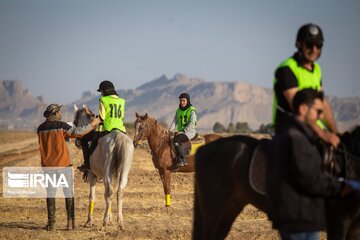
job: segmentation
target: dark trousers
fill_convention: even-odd
[[[189,154],[189,147],[186,148],[184,145],[186,144],[190,144],[190,140],[188,138],[185,134],[181,133],[181,134],[176,135],[173,140],[176,151],[177,152],[178,160],[182,162],[185,161],[185,157]]]
[[[108,131],[100,132],[94,130],[89,133],[85,135],[81,138],[81,144],[83,152],[84,163],[89,166],[90,156],[96,149],[98,143],[98,139],[104,136],[109,133]]]
[[[52,187],[53,186],[48,186],[46,189],[48,198],[46,199],[48,216],[48,222],[51,223],[55,223],[56,219],[56,215],[55,217],[56,211],[56,193],[57,189]],[[63,188],[65,198],[67,196],[68,196],[65,200],[67,215],[67,220],[74,220],[75,218],[74,205],[74,198],[69,196],[73,196],[73,188],[71,187],[69,188]],[[52,174],[56,174],[58,175],[60,173],[56,170],[47,170],[46,173],[52,175]],[[66,175],[66,177],[69,181],[71,178],[71,182],[73,182],[73,178],[72,174],[70,175]]]
[[[47,204],[48,220],[49,223],[55,223],[56,221],[56,202],[55,198],[47,198],[46,201]],[[74,198],[65,198],[66,209],[67,215],[67,220],[73,220],[75,219],[74,204]]]

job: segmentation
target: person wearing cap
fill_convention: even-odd
[[[66,141],[67,138],[78,138],[92,131],[99,122],[99,118],[94,118],[92,122],[83,128],[76,128],[71,126],[65,122],[61,121],[62,114],[60,110],[62,106],[57,104],[50,104],[42,115],[47,119],[37,127],[37,131],[41,161],[41,167],[68,167],[72,166],[71,157]],[[55,231],[55,198],[51,197],[47,198],[48,223],[45,228],[49,231]],[[66,207],[68,224],[67,229],[74,229],[75,224],[74,221],[75,217],[74,210],[74,198],[65,198]],[[49,194],[50,189],[47,189]]]
[[[181,93],[179,97],[179,107],[176,111],[174,119],[170,127],[171,132],[176,129],[177,133],[173,140],[175,148],[177,153],[178,161],[175,165],[175,169],[187,165],[185,157],[188,153],[186,153],[182,145],[187,142],[196,137],[197,135],[196,126],[197,128],[197,116],[195,107],[190,103],[190,97],[188,93]]]
[[[273,122],[275,129],[275,134],[279,133],[284,125],[293,108],[292,104],[295,94],[300,90],[306,88],[311,88],[322,91],[322,74],[320,65],[315,61],[320,58],[324,40],[322,30],[318,25],[311,23],[302,26],[298,31],[295,44],[297,51],[294,55],[282,62],[275,71],[274,86]],[[324,101],[324,117],[311,127],[322,140],[336,147],[339,144],[340,140],[336,134],[337,133],[337,129],[334,117],[329,104],[325,98]],[[329,131],[324,131],[325,128]]]
[[[112,82],[107,80],[101,82],[97,91],[101,93],[101,97],[99,100],[99,116],[102,122],[97,128],[96,130],[88,134],[81,138],[81,143],[83,152],[84,162],[78,169],[83,172],[89,170],[90,170],[90,156],[96,148],[98,141],[98,139],[104,136],[112,131],[112,130],[117,129],[126,134],[126,130],[123,121],[125,110],[125,101],[123,98],[119,97]],[[89,147],[89,142],[91,143]],[[85,110],[89,111],[88,109]]]

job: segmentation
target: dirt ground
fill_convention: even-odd
[[[129,176],[129,181],[125,190],[123,211],[125,228],[123,231],[118,231],[115,224],[104,231],[100,230],[104,211],[104,201],[103,196],[104,188],[102,183],[98,183],[96,197],[94,215],[94,227],[85,229],[84,224],[87,219],[88,199],[89,186],[82,181],[80,172],[74,169],[75,177],[75,200],[76,230],[66,231],[66,219],[65,204],[63,199],[57,199],[56,226],[57,232],[48,232],[43,229],[47,222],[46,203],[44,199],[3,198],[2,184],[0,190],[0,239],[116,239],[191,239],[193,207],[193,189],[194,173],[179,173],[173,174],[172,185],[172,206],[167,208],[164,205],[164,196],[160,178],[151,161],[151,156],[147,148],[137,148],[134,153],[133,164]],[[40,161],[36,133],[32,132],[0,132],[0,182],[3,181],[3,168],[13,166],[40,166]],[[265,214],[249,204],[238,217],[232,227],[227,239],[279,239],[277,232],[273,230]],[[81,150],[76,149],[72,140],[70,144],[76,167],[82,162],[82,155]],[[113,213],[115,214],[116,202],[114,198],[113,203]]]

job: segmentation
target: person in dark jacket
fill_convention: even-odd
[[[326,229],[325,208],[325,197],[339,196],[349,189],[348,185],[322,172],[321,167],[321,156],[316,145],[317,135],[310,126],[319,119],[321,118],[324,111],[323,96],[322,92],[309,88],[298,91],[293,100],[294,116],[289,118],[284,127],[284,131],[275,136],[272,159],[269,163],[267,193],[268,191],[267,203],[269,219],[273,221],[273,228],[278,229],[282,239],[319,239],[319,231]]]
[[[99,118],[97,117],[88,125],[84,128],[74,128],[65,122],[61,121],[61,112],[60,110],[62,106],[57,104],[50,104],[46,109],[43,115],[46,119],[43,123],[39,125],[37,131],[42,167],[49,167],[64,168],[72,166],[70,154],[65,138],[73,138],[80,137],[93,130],[96,125],[100,122]],[[46,200],[48,215],[48,223],[45,228],[47,231],[55,231],[55,206],[54,189],[48,187],[47,192],[48,196]],[[66,197],[65,199],[68,222],[67,226],[67,230],[74,229],[75,225],[74,201],[74,197]]]

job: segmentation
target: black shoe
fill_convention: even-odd
[[[50,223],[50,222],[45,226],[45,230],[50,231],[56,231],[55,224],[56,223]]]
[[[90,170],[90,166],[89,166],[85,164],[84,164],[78,167],[78,169],[79,171],[84,172],[89,171]]]
[[[74,219],[72,220],[68,220],[67,225],[67,230],[69,231],[70,230],[74,230],[75,228],[75,220]]]

